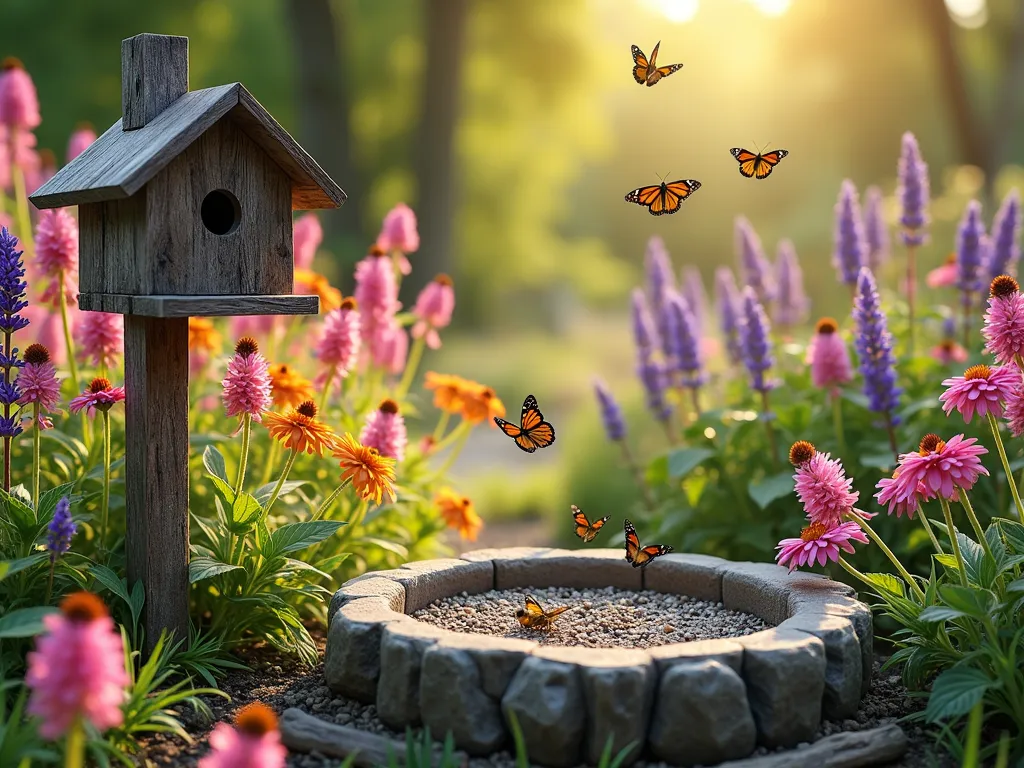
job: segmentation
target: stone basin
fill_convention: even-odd
[[[871,612],[847,586],[815,574],[789,571],[774,564],[730,561],[702,555],[670,554],[639,570],[626,563],[621,549],[503,548],[472,551],[458,558],[412,562],[398,569],[368,573],[344,584],[331,600],[325,664],[326,683],[337,694],[375,705],[381,721],[398,731],[426,724],[438,738],[451,730],[457,747],[473,755],[487,755],[511,747],[510,712],[519,720],[531,762],[554,768],[596,763],[610,735],[615,753],[635,741],[626,765],[644,756],[681,766],[706,765],[750,755],[758,745],[787,748],[812,739],[823,718],[843,719],[854,715],[870,680],[873,630]],[[498,590],[553,586],[581,589],[607,587],[687,595],[760,617],[773,628],[740,637],[668,644],[645,650],[550,646],[527,640],[449,631],[408,615],[444,597]]]

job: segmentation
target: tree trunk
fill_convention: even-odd
[[[1024,88],[1024,2],[1016,7],[1009,38],[1009,47],[1006,57],[1006,65],[1001,68],[1003,72],[992,133],[992,149],[993,161],[997,169],[1010,160],[1010,148],[1021,107],[1022,95]]]
[[[341,4],[333,11],[330,0],[287,0],[286,6],[290,24],[294,51],[297,62],[296,85],[299,101],[300,142],[310,154],[349,195],[342,209],[322,218],[326,234],[343,234],[350,238],[362,239],[364,224],[361,214],[363,189],[353,157],[349,115],[350,99],[348,81],[340,52],[339,40],[344,40],[347,27],[347,20]]]
[[[422,109],[415,166],[418,190],[416,206],[420,239],[420,249],[409,289],[411,293],[429,282],[437,272],[450,271],[453,245],[453,223],[455,210],[453,146],[455,129],[458,115],[461,64],[468,4],[468,0],[423,0],[427,56],[423,92]]]

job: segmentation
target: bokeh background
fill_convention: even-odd
[[[882,186],[893,220],[896,161],[902,132],[914,131],[931,170],[933,243],[921,251],[922,271],[939,264],[953,247],[954,227],[968,198],[981,199],[988,219],[1006,190],[1024,185],[1024,4],[1018,0],[350,0],[208,0],[72,2],[68,0],[2,0],[3,39],[0,54],[20,57],[36,81],[43,110],[38,142],[62,158],[69,133],[83,120],[103,130],[120,115],[120,40],[143,31],[189,36],[192,89],[240,80],[344,187],[350,198],[342,210],[324,213],[325,247],[318,265],[348,295],[352,266],[374,240],[382,215],[399,200],[419,214],[422,243],[405,301],[438,271],[453,275],[457,292],[456,322],[427,368],[464,375],[495,387],[513,415],[531,391],[559,431],[554,447],[526,456],[494,430],[479,431],[454,472],[489,524],[485,543],[541,543],[566,527],[568,503],[597,499],[599,514],[619,513],[637,496],[631,478],[604,444],[589,386],[592,374],[604,376],[626,405],[637,451],[647,458],[666,447],[643,408],[628,323],[628,291],[641,280],[645,242],[661,235],[677,265],[694,264],[709,284],[715,265],[734,263],[733,219],[748,216],[771,255],[779,238],[791,237],[802,260],[814,318],[849,300],[831,265],[833,209],[841,180]],[[622,200],[626,191],[664,176],[700,179],[704,186],[674,216],[654,217]],[[786,147],[791,155],[762,183],[740,177],[729,147]],[[660,64],[684,62],[685,68],[653,88],[639,87],[631,77],[630,44],[649,50],[661,40]]]

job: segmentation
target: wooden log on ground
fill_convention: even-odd
[[[401,765],[405,765],[406,747],[404,742],[358,729],[328,722],[296,708],[288,708],[280,717],[279,728],[284,745],[290,750],[300,752],[315,751],[327,756],[344,758],[354,753],[353,765],[363,768],[372,768],[389,764],[389,757],[392,753]]]
[[[837,733],[819,740],[802,749],[793,749],[767,755],[722,763],[717,768],[862,768],[885,765],[902,756],[908,747],[907,737],[899,726],[892,724],[866,730]]]

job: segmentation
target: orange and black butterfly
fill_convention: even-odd
[[[555,431],[552,425],[544,420],[535,398],[532,394],[527,396],[523,404],[520,424],[519,426],[498,417],[494,417],[495,423],[505,434],[514,439],[519,448],[529,453],[533,453],[539,448],[550,446],[555,440]]]
[[[673,551],[673,547],[666,545],[649,545],[641,548],[634,526],[627,518],[624,523],[626,553],[625,558],[634,568],[645,567],[654,559]]]
[[[572,606],[564,606],[545,611],[533,596],[526,596],[525,601],[525,607],[517,609],[515,614],[517,619],[522,626],[530,629],[549,630],[553,627],[554,620]]]
[[[739,163],[739,170],[744,177],[762,179],[770,175],[774,167],[790,153],[786,150],[778,149],[764,154],[758,153],[756,154],[748,150],[740,148],[733,148],[729,151]]]
[[[690,179],[684,179],[658,185],[645,186],[634,190],[625,196],[625,200],[647,207],[651,215],[673,214],[679,210],[683,201],[701,187],[701,182]]]
[[[654,46],[649,62],[641,50],[636,44],[631,47],[631,51],[634,62],[633,75],[638,84],[645,84],[650,87],[656,84],[659,80],[672,74],[682,68],[684,64],[673,64],[657,68],[656,61],[660,45],[660,41]]]
[[[582,539],[586,543],[591,542],[609,519],[608,515],[591,523],[581,509],[575,505],[571,505],[571,509],[573,514],[575,535]]]

